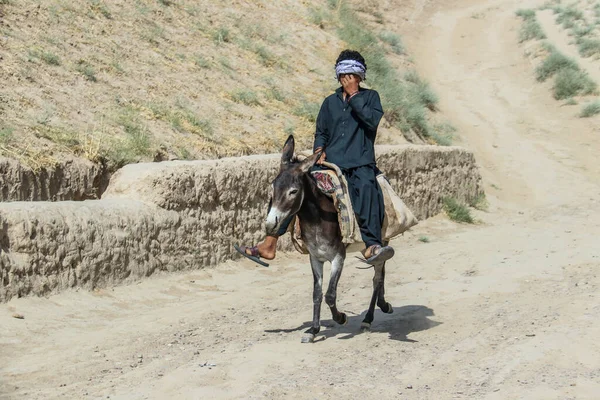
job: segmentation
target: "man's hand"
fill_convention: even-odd
[[[340,77],[340,82],[346,95],[350,96],[358,92],[359,85],[360,79],[357,75],[351,74],[341,74]]]
[[[316,149],[315,150],[314,152],[315,154],[321,152],[321,156],[319,158],[316,162],[316,164],[321,165],[324,160],[325,162],[326,156],[326,154],[324,150],[320,147]]]

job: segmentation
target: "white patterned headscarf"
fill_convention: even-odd
[[[336,64],[335,68],[336,72],[336,77],[339,81],[340,74],[355,74],[359,76],[363,81],[365,80],[366,70],[365,66],[358,61],[349,59],[347,60],[343,60]]]

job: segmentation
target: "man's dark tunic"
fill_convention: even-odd
[[[383,115],[383,111],[378,92],[360,87],[359,93],[352,97],[349,102],[345,102],[342,97],[343,91],[340,87],[335,93],[327,97],[323,102],[317,118],[314,148],[323,147],[326,152],[327,161],[331,162],[345,169],[368,165],[375,165],[374,144],[378,125]]]
[[[381,231],[384,215],[384,206],[383,195],[376,179],[377,170],[375,157],[374,146],[378,125],[383,115],[383,111],[377,91],[362,88],[348,101],[344,101],[342,87],[324,100],[317,118],[314,148],[322,147],[326,153],[326,160],[339,166],[344,174],[348,183],[352,204],[361,231],[361,235],[367,247],[376,244],[382,245]]]

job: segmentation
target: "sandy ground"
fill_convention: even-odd
[[[441,109],[459,129],[462,145],[473,150],[481,166],[490,204],[488,211],[475,213],[480,222],[474,226],[457,225],[440,216],[423,222],[393,243],[398,253],[387,269],[386,296],[396,311],[388,316],[377,311],[371,334],[358,332],[370,297],[371,271],[358,270],[350,257],[340,283],[338,306],[349,315],[349,325],[337,327],[323,307],[323,329],[314,345],[299,342],[312,317],[311,272],[306,258],[297,254],[282,255],[266,270],[246,261],[226,263],[213,270],[153,277],[137,285],[92,292],[68,292],[48,298],[17,299],[0,306],[0,399],[66,399],[95,398],[128,399],[282,399],[353,398],[464,399],[600,399],[600,277],[600,186],[598,120],[576,118],[577,111],[553,100],[548,87],[535,82],[532,68],[517,40],[519,22],[513,11],[540,2],[459,0],[437,4],[416,1],[415,13],[405,24],[405,40],[422,73],[441,96]],[[426,234],[431,243],[416,240]],[[12,313],[22,314],[24,319],[11,318]]]

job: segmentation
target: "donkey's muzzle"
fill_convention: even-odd
[[[276,217],[274,221],[271,221],[267,220],[266,225],[266,231],[267,235],[273,236],[277,231],[279,227],[279,221]]]
[[[285,217],[286,216],[273,206],[269,211],[266,221],[265,226],[267,235],[274,236],[276,235],[281,225],[281,224]]]

